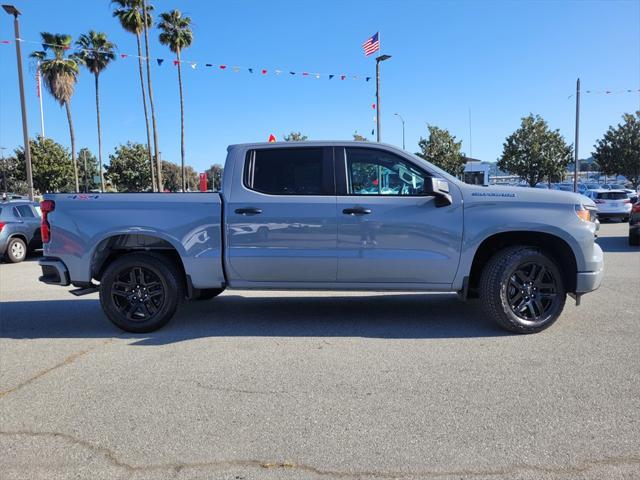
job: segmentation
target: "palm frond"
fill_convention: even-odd
[[[161,31],[159,38],[161,44],[168,46],[171,51],[175,53],[188,47],[192,44],[193,38],[193,33],[191,27],[191,18],[182,14],[179,10],[172,10],[172,11],[161,13],[160,16],[161,21],[157,24]]]

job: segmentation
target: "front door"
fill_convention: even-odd
[[[337,241],[337,221],[332,148],[318,147],[265,147],[248,152],[243,169],[234,173],[233,189],[228,196],[229,200],[226,206],[227,242],[228,263],[232,271],[231,279],[237,283],[256,282],[287,283],[312,282],[335,282],[337,269],[336,245]]]
[[[462,196],[456,186],[450,185],[453,201],[453,205],[438,207],[433,196],[425,196],[422,192],[425,177],[432,175],[416,163],[386,150],[367,147],[336,148],[335,158],[338,193],[337,207],[338,219],[338,282],[348,283],[389,284],[415,284],[446,285],[452,283],[458,267],[463,229]]]

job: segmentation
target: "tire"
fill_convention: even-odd
[[[154,331],[166,325],[174,314],[180,300],[183,296],[183,282],[175,265],[165,258],[151,254],[131,253],[118,258],[106,268],[100,283],[100,300],[103,310],[111,322],[123,330],[134,333],[146,333]]]
[[[221,294],[225,289],[221,288],[217,289],[214,288],[210,289],[202,289],[198,290],[196,294],[192,297],[192,300],[200,301],[204,300],[208,300],[213,298]]]
[[[502,327],[514,333],[534,333],[542,331],[552,325],[562,312],[566,299],[566,292],[561,273],[553,261],[536,248],[519,246],[507,248],[496,253],[485,266],[480,279],[480,296],[485,313]]]
[[[10,239],[7,246],[6,255],[7,259],[12,263],[20,263],[26,258],[27,254],[27,245],[21,238],[15,237]]]

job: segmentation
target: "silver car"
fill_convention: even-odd
[[[39,211],[39,204],[25,200],[18,200],[16,201],[8,201],[0,203],[0,257],[5,257],[9,262],[16,263],[23,261],[29,252],[42,248],[42,241],[40,233],[40,229],[41,217]]]

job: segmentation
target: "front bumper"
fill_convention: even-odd
[[[595,268],[591,271],[577,273],[576,292],[578,294],[587,293],[596,290],[600,286],[604,273],[604,262],[602,249],[596,242],[593,247],[593,256],[591,264]]]
[[[39,281],[48,284],[63,286],[67,286],[70,285],[69,273],[64,263],[60,260],[55,258],[43,257],[38,262],[42,270],[43,275],[39,277]]]

